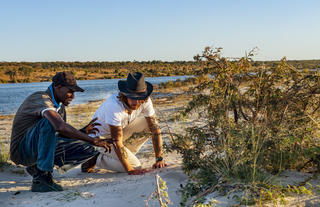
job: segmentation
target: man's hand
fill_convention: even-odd
[[[127,173],[130,175],[141,175],[151,171],[150,169],[134,169],[136,170],[132,170]]]
[[[99,123],[94,122],[98,120],[98,117],[97,117],[95,118],[89,122],[89,124],[84,127],[85,128],[80,129],[80,131],[86,134],[94,134],[96,135],[97,131],[99,134],[99,129],[94,126],[101,126],[101,124]]]
[[[111,144],[114,142],[110,139],[101,139],[97,137],[96,136],[93,140],[93,142],[94,146],[103,147],[107,150],[105,151],[111,153],[111,149],[112,149],[110,144]]]
[[[166,167],[167,165],[167,164],[163,162],[165,161],[158,161],[154,164],[153,164],[152,168],[154,169]]]

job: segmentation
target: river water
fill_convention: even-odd
[[[12,114],[16,112],[19,107],[26,97],[34,92],[39,91],[43,91],[47,89],[51,82],[39,82],[35,83],[26,83],[4,84],[0,84],[0,114]],[[105,79],[101,80],[81,80],[77,81],[78,85],[86,91],[82,93],[75,93],[75,99],[71,103],[71,105],[75,104],[79,104],[97,100],[105,99],[118,90],[118,83],[119,79]],[[189,76],[168,76],[166,77],[160,77],[146,78],[146,80],[153,84],[158,84],[162,82],[173,81],[178,79],[183,80]]]

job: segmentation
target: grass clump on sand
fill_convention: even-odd
[[[196,93],[183,115],[197,114],[197,120],[203,120],[203,125],[196,125],[189,127],[184,135],[176,135],[171,148],[179,151],[183,156],[185,170],[190,176],[190,181],[184,188],[183,194],[185,202],[192,197],[195,203],[203,195],[217,189],[226,193],[230,191],[230,186],[240,192],[247,192],[244,199],[246,204],[254,203],[270,182],[270,177],[287,169],[301,170],[308,164],[309,166],[316,165],[320,154],[319,130],[320,116],[319,110],[320,104],[319,94],[320,80],[318,73],[298,70],[287,63],[285,57],[276,68],[252,67],[253,50],[247,57],[231,60],[221,56],[221,48],[214,49],[207,47],[202,54],[195,57],[202,68],[198,75],[212,77],[201,80],[194,89]]]
[[[11,165],[8,162],[10,158],[9,152],[5,151],[3,146],[2,145],[1,143],[0,145],[0,171],[2,171],[4,167],[9,166],[7,165]]]
[[[10,160],[10,153],[9,151],[10,145],[11,127],[14,115],[6,115],[0,114],[0,157],[0,170],[3,170],[4,168],[5,167],[12,164],[12,163]]]

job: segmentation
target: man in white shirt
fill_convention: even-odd
[[[100,154],[82,165],[82,172],[92,172],[95,165],[98,167],[119,172],[126,172],[130,175],[143,174],[151,170],[141,168],[141,163],[135,155],[146,141],[147,141],[148,137],[130,137],[134,133],[145,131],[150,131],[152,135],[153,148],[154,148],[156,161],[151,168],[161,168],[166,166],[163,160],[162,143],[161,133],[156,118],[155,113],[150,96],[153,90],[152,84],[144,80],[144,74],[137,72],[128,74],[127,80],[120,80],[118,83],[119,92],[118,92],[107,99],[97,110],[93,118],[98,118],[97,122],[101,124],[101,125],[96,126],[99,131],[96,135],[114,139],[113,149],[110,154],[101,147]]]

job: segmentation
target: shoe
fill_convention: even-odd
[[[26,168],[27,173],[33,177],[38,173],[38,169],[36,163],[35,165],[29,166]]]
[[[81,166],[81,171],[84,173],[93,173],[95,172],[94,167],[95,167],[97,158],[99,154],[96,155],[88,160],[89,161],[84,162]]]
[[[40,171],[37,175],[34,176],[32,183],[31,191],[34,192],[46,192],[59,191],[63,191],[63,190],[62,186],[54,182],[54,181],[52,178],[52,174],[49,172]]]

